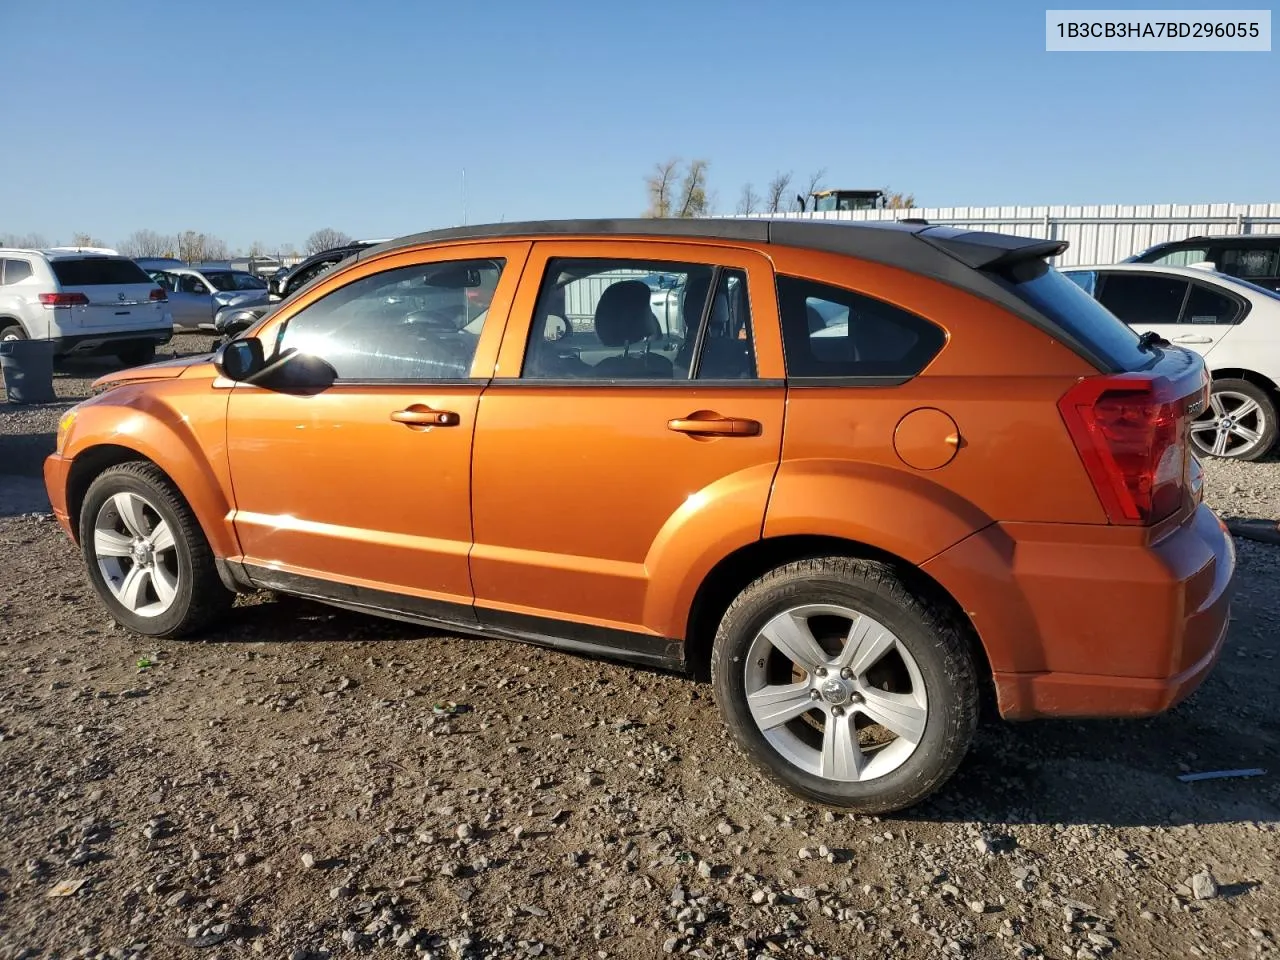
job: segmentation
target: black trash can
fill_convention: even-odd
[[[48,339],[0,340],[0,371],[3,375],[7,398],[10,402],[29,404],[54,402],[57,398],[53,388],[53,372],[54,342]]]

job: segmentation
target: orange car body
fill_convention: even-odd
[[[721,601],[748,571],[815,543],[896,560],[923,574],[965,614],[1006,718],[1144,715],[1165,709],[1189,693],[1211,669],[1225,635],[1235,562],[1229,535],[1202,500],[1198,464],[1189,457],[1177,506],[1158,523],[1112,523],[1058,405],[1062,397],[1099,369],[993,297],[888,262],[771,240],[726,227],[722,236],[649,233],[640,225],[614,232],[509,228],[500,237],[448,232],[366,250],[293,296],[252,331],[270,356],[279,328],[306,306],[361,277],[403,265],[476,257],[505,260],[466,379],[427,383],[336,383],[317,391],[286,391],[225,379],[207,355],[137,368],[102,378],[103,391],[75,408],[44,471],[56,517],[73,539],[85,486],[105,464],[142,457],[160,465],[189,501],[230,586],[283,590],[361,609],[665,666],[701,666]],[[537,381],[519,377],[541,282],[550,258],[584,256],[706,262],[743,271],[749,285],[756,377],[736,383],[688,380],[668,384]],[[923,370],[902,382],[826,383],[788,377],[775,275],[842,285],[925,318],[945,331],[945,344]],[[686,434],[671,424],[712,417],[751,425],[731,435]],[[438,427],[392,418],[398,411],[447,412],[456,422]]]

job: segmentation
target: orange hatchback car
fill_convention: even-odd
[[[1208,375],[1198,355],[1132,331],[1047,263],[1066,244],[914,223],[858,225],[789,220],[650,220],[523,222],[435,231],[368,248],[304,287],[215,354],[150,364],[101,378],[102,391],[66,413],[44,475],[57,518],[84,553],[91,582],[117,621],[147,636],[191,635],[227,608],[235,592],[265,588],[393,617],[709,676],[729,732],[750,759],[800,796],[872,813],[904,808],[936,790],[963,761],[987,688],[1004,718],[1138,716],[1165,710],[1197,687],[1214,664],[1228,623],[1235,557],[1230,536],[1202,499],[1202,475],[1186,430],[1207,400]]]

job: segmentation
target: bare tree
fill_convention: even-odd
[[[206,250],[206,235],[194,230],[185,230],[177,238],[178,258],[189,263],[197,262],[207,259]]]
[[[118,249],[125,255],[133,258],[173,256],[173,251],[177,248],[177,238],[171,235],[165,235],[148,229],[136,230],[127,238],[118,244]]]
[[[752,184],[748,182],[743,187],[739,199],[736,212],[740,215],[750,215],[755,213],[759,206],[761,198],[754,188]]]
[[[825,167],[809,175],[805,189],[798,199],[795,208],[798,211],[803,209],[802,204],[808,203],[813,194],[822,189],[824,185],[823,182],[827,172]]]
[[[649,199],[649,206],[646,212],[647,217],[667,217],[671,216],[679,169],[681,161],[677,157],[664,162],[655,164],[654,171],[646,180],[646,187]]]
[[[327,227],[315,231],[307,239],[305,246],[306,254],[312,254],[336,247],[342,246],[351,242],[351,238],[346,234],[333,228]]]
[[[105,247],[105,243],[101,240],[94,237],[90,234],[85,232],[78,232],[73,235],[71,246],[76,247]]]
[[[680,189],[676,216],[680,218],[693,218],[707,215],[708,209],[707,180],[708,163],[704,160],[691,160]]]
[[[43,235],[36,233],[19,234],[9,233],[0,234],[0,246],[12,248],[29,249],[38,249],[50,246],[49,242]]]
[[[785,197],[789,189],[792,179],[792,174],[779,172],[770,181],[767,187],[765,201],[765,212],[773,214],[782,211]]]
[[[254,240],[251,244],[247,255],[251,258],[259,257],[265,255],[266,251],[266,246],[261,240]]]
[[[907,209],[915,207],[914,194],[904,194],[900,192],[890,192],[886,187],[885,194],[885,206],[889,209]]]

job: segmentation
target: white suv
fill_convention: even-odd
[[[156,346],[171,340],[173,325],[166,294],[135,262],[110,250],[96,248],[0,249],[0,340],[25,339],[49,339],[55,342],[55,355],[113,354],[131,366],[153,360]]]

